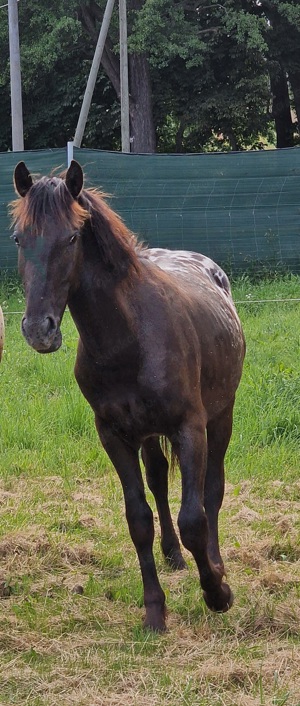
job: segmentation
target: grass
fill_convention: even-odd
[[[23,309],[23,296],[14,283],[4,282],[0,295],[6,321],[6,345],[0,372],[1,407],[0,438],[0,706],[42,706],[190,706],[300,706],[300,588],[299,509],[300,505],[299,452],[300,421],[299,402],[299,303],[253,303],[257,300],[299,298],[299,278],[290,276],[254,284],[245,277],[233,285],[238,306],[245,330],[248,349],[243,379],[237,395],[234,431],[227,457],[227,489],[220,521],[221,543],[231,585],[235,594],[234,606],[225,616],[208,613],[201,596],[195,566],[187,552],[188,571],[172,573],[165,565],[160,552],[157,514],[150,493],[148,498],[154,510],[156,530],[155,551],[160,579],[167,596],[169,632],[161,636],[142,631],[142,590],[138,566],[125,521],[122,494],[116,474],[97,441],[92,414],[76,386],[72,370],[75,356],[77,335],[68,313],[63,323],[64,341],[62,349],[54,356],[40,356],[29,349],[19,332],[21,314],[10,314]],[[177,474],[170,487],[170,506],[175,519],[179,508],[180,486]]]

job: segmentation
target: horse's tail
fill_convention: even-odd
[[[161,438],[160,436],[160,440],[162,451],[163,453],[167,459],[169,466],[169,472],[170,476],[173,476],[176,468],[178,464],[178,459],[176,454],[169,440],[166,436],[162,436]]]

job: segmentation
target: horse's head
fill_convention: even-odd
[[[14,177],[15,188],[20,197],[12,205],[13,220],[15,228],[13,236],[18,248],[18,266],[24,285],[26,301],[26,310],[22,320],[22,332],[29,345],[42,354],[55,351],[60,347],[62,340],[60,325],[70,291],[76,287],[78,267],[81,251],[79,235],[82,227],[89,215],[77,200],[83,185],[83,174],[80,165],[73,160],[64,179],[56,177],[42,178],[34,182],[24,162],[20,162],[15,168]]]

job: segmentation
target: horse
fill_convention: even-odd
[[[95,188],[85,188],[82,167],[73,159],[65,174],[34,179],[23,161],[15,167],[14,184],[18,197],[11,205],[15,242],[18,248],[18,268],[24,284],[26,307],[20,328],[28,344],[40,354],[58,351],[62,341],[60,324],[67,305],[78,331],[79,339],[74,373],[78,384],[94,413],[97,433],[122,483],[128,528],[138,556],[143,583],[145,612],[144,626],[155,631],[166,630],[165,595],[159,581],[153,554],[154,528],[152,511],[146,499],[140,457],[145,467],[146,480],[156,502],[161,530],[161,546],[164,557],[173,569],[184,569],[186,564],[172,520],[168,502],[168,457],[164,441],[180,467],[182,489],[178,525],[182,545],[194,556],[205,601],[210,610],[224,612],[233,604],[233,593],[224,579],[225,571],[219,548],[218,517],[224,495],[224,458],[231,436],[235,394],[241,377],[245,348],[244,336],[231,294],[229,281],[224,271],[209,258],[198,253],[145,247],[108,204],[104,194]]]
[[[2,309],[0,305],[0,362],[1,362],[4,345],[5,334],[4,319]]]

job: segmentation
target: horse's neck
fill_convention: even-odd
[[[126,283],[114,284],[112,275],[104,268],[91,264],[85,271],[76,290],[69,298],[68,302],[70,311],[86,350],[97,360],[99,356],[105,356],[111,351],[117,350],[120,341],[126,342],[132,339],[132,328],[130,318],[130,312],[126,314],[126,305],[122,306],[122,301],[126,304],[126,294],[122,295],[122,288],[126,293]]]

